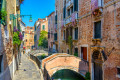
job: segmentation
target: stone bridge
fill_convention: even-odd
[[[71,55],[65,54],[61,53],[63,54],[54,54],[50,56],[49,57],[44,59],[43,61],[42,59],[42,69],[44,73],[44,77],[48,79],[45,79],[45,80],[49,79],[48,80],[52,77],[52,75],[58,71],[59,70],[65,69],[69,69],[78,73],[79,73],[84,76],[85,74],[88,70],[88,62],[86,62],[77,57]]]

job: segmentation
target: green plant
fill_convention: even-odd
[[[39,41],[38,39],[39,43],[38,46],[40,46],[44,48],[48,48],[48,42],[47,35],[49,33],[45,31],[41,31]]]
[[[86,80],[90,80],[90,72],[86,72],[85,77]]]
[[[22,40],[23,36],[22,36],[21,32],[19,32],[14,26],[13,38],[13,45],[16,45],[16,43],[19,47],[21,44]]]
[[[73,41],[71,36],[69,36],[68,39],[69,46],[70,50],[70,54],[73,55],[72,51],[73,45]]]
[[[0,16],[2,20],[2,22],[1,20],[2,24],[6,25],[5,24],[6,17],[7,15],[7,11],[3,8],[0,12]]]
[[[43,59],[47,56],[44,54],[43,54],[41,55],[41,59]]]
[[[78,57],[78,53],[74,53],[74,56]]]

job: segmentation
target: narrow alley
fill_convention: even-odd
[[[21,59],[21,63],[19,67],[19,70],[17,71],[16,72],[13,80],[40,80],[40,74],[38,69],[34,62],[33,62],[29,59],[28,58],[26,54],[22,54]]]

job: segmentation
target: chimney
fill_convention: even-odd
[[[46,15],[46,19],[47,21],[47,17]]]

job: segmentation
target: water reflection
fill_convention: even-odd
[[[53,73],[52,80],[85,80],[81,75],[71,70],[67,69],[63,69],[58,71],[54,74]]]

